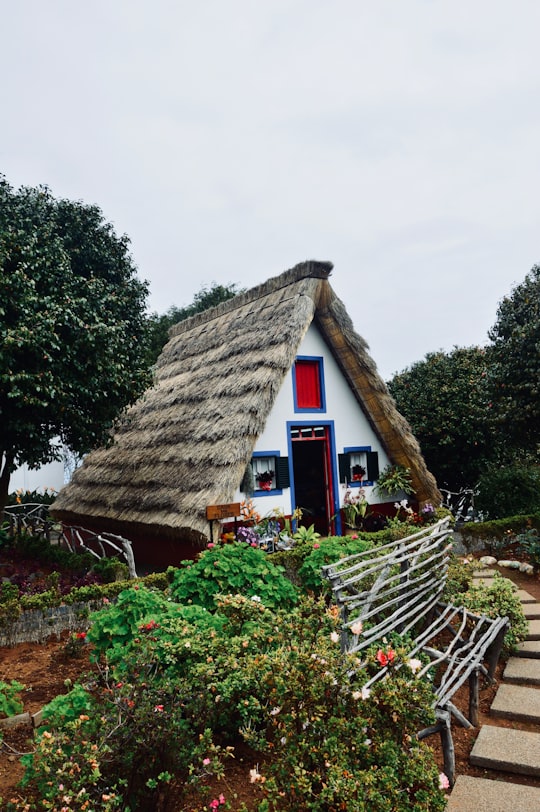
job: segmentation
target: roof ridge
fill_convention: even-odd
[[[280,274],[267,280],[263,283],[235,296],[234,297],[207,310],[196,314],[172,326],[169,331],[169,338],[176,336],[201,324],[208,322],[248,303],[295,283],[304,278],[313,278],[328,279],[333,268],[333,263],[328,261],[307,260]]]

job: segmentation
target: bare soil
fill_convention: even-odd
[[[27,687],[23,693],[24,711],[33,714],[54,697],[67,691],[66,680],[73,682],[83,673],[91,670],[88,648],[80,658],[68,657],[64,651],[65,640],[51,640],[44,644],[25,643],[11,648],[0,648],[0,680],[17,679]],[[223,793],[231,804],[231,811],[238,812],[243,802],[249,810],[255,810],[262,797],[261,788],[249,782],[249,770],[255,766],[256,756],[246,749],[239,747],[235,758],[226,765],[225,778],[213,784],[210,799]],[[0,748],[0,799],[6,801],[21,794],[16,785],[24,773],[19,755],[31,751],[33,746],[33,730],[29,724],[4,730],[4,744]],[[456,774],[495,778],[494,773],[470,765],[468,759],[479,729],[466,730],[457,725],[452,725],[456,755]],[[531,731],[534,727],[502,719],[489,718],[489,710],[497,689],[497,684],[482,688],[480,707],[480,724],[490,724]],[[540,581],[538,577],[525,576],[514,571],[500,571],[540,601]],[[173,798],[168,812],[187,812],[201,808],[194,799],[193,804],[176,802]],[[432,736],[426,741],[434,750],[441,771],[443,764],[442,755],[438,736]],[[453,700],[460,709],[467,710],[468,692],[464,686]],[[512,775],[511,781],[540,787],[540,780]],[[498,681],[501,677],[504,666],[501,662],[497,674]]]

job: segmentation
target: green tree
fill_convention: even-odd
[[[136,278],[136,270],[128,250],[128,237],[118,237],[98,207],[65,200],[55,200],[46,187],[14,189],[0,176],[0,509],[6,504],[11,472],[23,462],[34,468],[61,456],[61,448],[52,442],[56,437],[80,455],[107,440],[113,422],[120,412],[146,389],[151,379],[145,360],[147,333],[145,310],[147,284]]]
[[[148,317],[149,335],[148,365],[155,363],[168,339],[169,329],[174,325],[198,313],[202,312],[230,299],[243,292],[243,289],[238,289],[235,283],[225,285],[214,283],[209,286],[203,285],[200,291],[195,294],[192,304],[182,307],[172,306],[163,314],[159,315],[154,312]]]
[[[494,454],[493,421],[487,388],[488,355],[479,347],[461,348],[456,347],[449,354],[441,351],[427,354],[424,360],[416,363],[394,377],[387,385],[396,402],[398,409],[409,422],[419,442],[428,467],[437,479],[439,486],[454,491],[474,486],[480,474]]]
[[[515,287],[499,304],[495,324],[488,334],[491,341],[490,354],[491,359],[490,380],[493,402],[510,455],[520,450],[534,457],[540,438],[540,266],[536,265],[526,276],[523,282]]]

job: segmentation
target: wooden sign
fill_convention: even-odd
[[[206,516],[209,521],[236,517],[240,515],[240,503],[233,503],[229,504],[208,506],[206,510]]]

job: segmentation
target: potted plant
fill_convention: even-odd
[[[260,490],[270,491],[272,488],[272,484],[274,476],[274,471],[265,471],[256,475],[256,480],[258,484]]]

